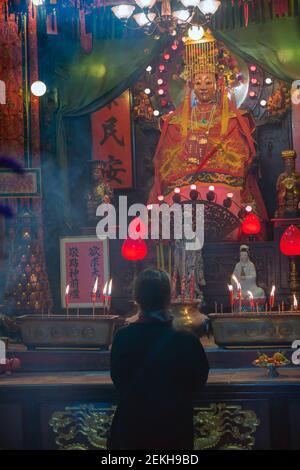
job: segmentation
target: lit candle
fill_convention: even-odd
[[[228,285],[230,300],[231,311],[233,312],[234,300],[234,296],[233,287],[232,285]]]
[[[254,309],[254,297],[252,292],[251,291],[247,291],[248,296],[250,300],[250,307],[253,312]]]
[[[269,305],[270,303],[270,309],[274,308],[275,300],[275,292],[276,288],[274,284],[273,286],[270,294]]]
[[[69,290],[70,288],[69,283],[66,287],[65,292],[65,300],[67,312],[67,316],[69,316]]]
[[[95,305],[97,293],[98,287],[98,275],[96,278],[92,292],[91,299],[92,297],[93,309],[93,318],[95,315]]]
[[[293,310],[296,311],[298,310],[298,302],[296,297],[294,293],[293,298]]]
[[[111,297],[112,291],[112,280],[111,278],[108,285],[107,296],[107,310],[109,314],[110,311],[111,303],[112,295]]]
[[[236,284],[237,288],[237,297],[239,301],[239,310],[241,313],[242,307],[242,292],[241,285],[240,283],[235,275],[233,275],[232,278]]]
[[[103,289],[103,304],[104,308],[103,311],[105,315],[106,309],[106,301],[107,291],[108,285],[108,281],[106,281],[106,282]]]

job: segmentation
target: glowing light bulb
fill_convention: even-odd
[[[154,110],[153,113],[154,116],[157,117],[161,114],[160,113],[159,110]]]
[[[145,88],[144,92],[146,95],[150,95],[151,94],[151,90],[149,88]]]
[[[197,41],[201,39],[203,37],[204,33],[204,29],[200,26],[191,26],[188,31],[188,35],[191,40]]]
[[[146,69],[146,71],[150,73],[152,71],[152,67],[150,64]]]
[[[40,81],[36,81],[32,83],[31,87],[31,91],[34,96],[40,97],[44,95],[46,93],[47,89],[47,88],[44,82]]]

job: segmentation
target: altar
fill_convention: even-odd
[[[0,13],[0,48],[5,52],[0,61],[0,418],[0,450],[106,450],[110,430],[120,397],[111,377],[112,345],[119,331],[135,323],[162,322],[202,344],[210,368],[207,383],[193,397],[193,417],[189,423],[195,450],[300,450],[300,171],[300,66],[298,48],[299,9],[295,1],[272,1],[260,8],[251,1],[155,0],[62,2],[12,0],[5,3]],[[161,309],[143,308],[136,295],[136,280],[147,268],[164,282],[167,300]],[[176,368],[177,361],[188,367],[184,350],[178,349],[170,364]],[[129,340],[125,349],[142,358],[143,343],[135,350]],[[179,371],[170,397],[181,382]]]

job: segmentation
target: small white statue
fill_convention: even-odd
[[[241,245],[240,250],[240,261],[236,265],[232,277],[235,295],[235,299],[239,299],[241,295],[241,301],[242,307],[251,307],[248,309],[253,309],[255,304],[260,308],[265,302],[266,298],[264,290],[256,284],[257,275],[256,270],[254,263],[250,259],[250,251],[248,245]],[[243,301],[248,301],[246,302],[243,305]],[[246,310],[249,308],[245,308]]]

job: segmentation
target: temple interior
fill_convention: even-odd
[[[191,423],[194,450],[300,450],[300,179],[300,0],[80,0],[0,0],[0,450],[106,450],[119,396],[111,375],[111,350],[116,333],[144,320],[148,313],[142,311],[135,295],[135,280],[146,270],[168,273],[170,287],[167,314],[176,332],[187,332],[202,343],[210,369],[206,384],[193,397],[193,416]],[[189,362],[184,350],[178,349],[171,367]],[[153,321],[161,321],[161,310],[149,313]],[[128,353],[133,354],[131,342],[127,342]],[[183,379],[178,371],[177,383]]]

